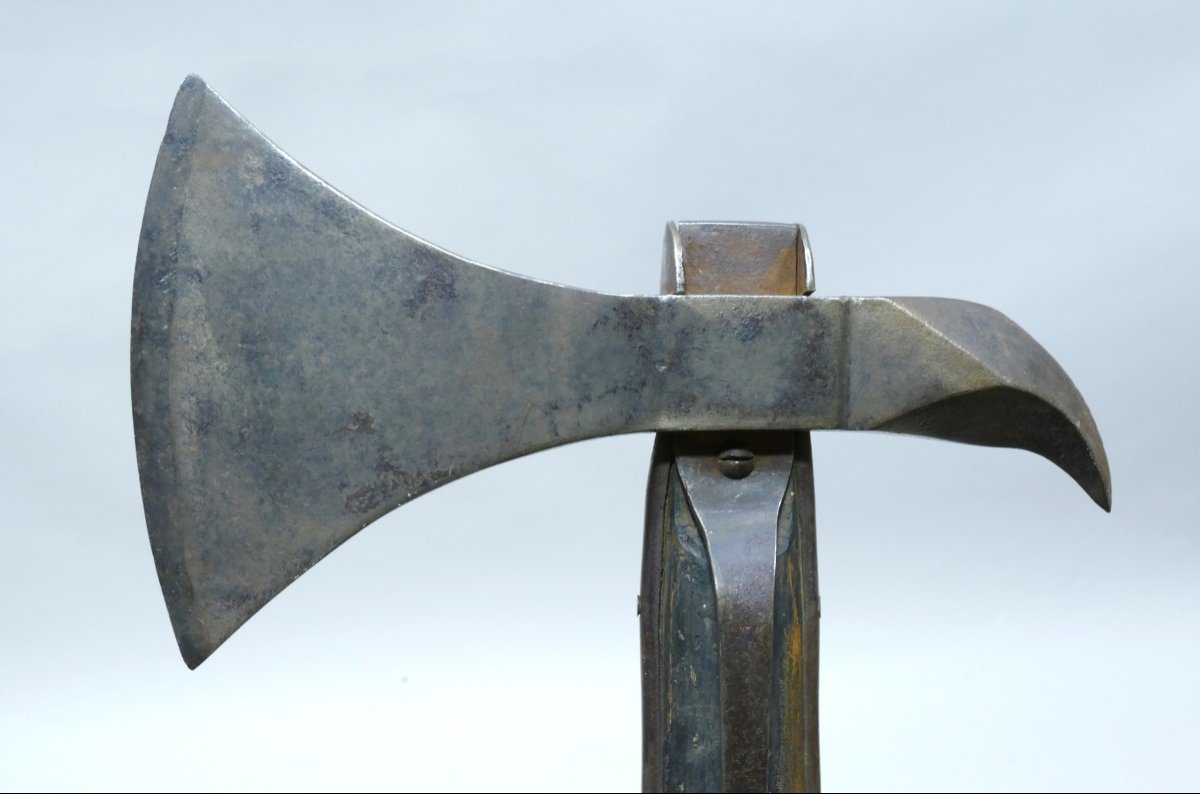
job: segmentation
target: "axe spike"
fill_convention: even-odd
[[[1108,472],[1100,439],[1083,399],[1054,360],[1004,315],[974,304],[936,299],[611,296],[542,283],[469,262],[386,223],[305,170],[240,117],[196,76],[180,87],[157,161],[146,207],[135,274],[131,342],[133,413],[146,519],[164,595],[184,659],[193,668],[289,583],[362,528],[411,498],[484,467],[546,448],[597,436],[638,431],[880,429],[1029,449],[1052,459],[1107,508]]]
[[[964,301],[924,298],[889,298],[886,303],[862,301],[851,315],[850,389],[854,402],[849,427],[925,436],[979,445],[1024,449],[1043,456],[1069,474],[1104,511],[1111,511],[1111,480],[1105,448],[1089,408],[1067,374],[1037,341],[1009,318],[990,307]],[[908,399],[898,399],[898,391],[872,388],[871,379],[900,369],[935,375],[942,385],[955,384],[936,396],[923,387],[910,390]]]

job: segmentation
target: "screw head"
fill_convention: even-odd
[[[749,450],[742,448],[731,448],[720,453],[717,458],[719,469],[723,475],[731,479],[742,479],[748,476],[754,469],[754,454]]]

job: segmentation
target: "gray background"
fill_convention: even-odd
[[[1185,789],[1200,784],[1200,499],[1195,488],[1200,177],[1200,5],[1188,4],[677,5],[235,4],[112,5],[6,4],[0,10],[0,221],[5,245],[0,276],[0,636],[0,786],[7,788],[355,788],[636,789],[639,779],[638,655],[635,613],[648,435],[583,443],[506,464],[447,486],[386,517],[303,577],[196,672],[187,672],[175,649],[145,536],[136,475],[127,383],[130,283],[145,191],[176,86],[192,70],[302,163],[382,216],[455,252],[531,276],[609,292],[655,292],[663,222],[673,218],[803,221],[812,233],[820,294],[935,294],[977,300],[1002,309],[1053,351],[1091,403],[1112,460],[1116,510],[1108,517],[1051,464],[1030,454],[871,434],[815,436],[822,596],[822,749],[827,789]]]

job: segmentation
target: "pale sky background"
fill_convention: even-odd
[[[0,787],[7,789],[364,789],[635,790],[641,782],[636,597],[649,435],[597,440],[525,458],[456,482],[392,513],[301,578],[194,673],[178,658],[146,539],[135,463],[128,389],[128,322],[134,259],[146,189],[176,87],[193,71],[301,163],[385,218],[454,252],[530,276],[614,293],[656,292],[662,225],[670,219],[805,222],[812,236],[819,294],[941,295],[989,303],[1018,321],[1057,357],[1087,398],[1106,442],[1114,479],[1114,513],[1106,516],[1060,471],[1032,454],[873,434],[823,433],[814,438],[822,602],[821,723],[826,790],[1194,790],[1200,783],[1200,428],[1200,222],[1200,5],[1185,3],[688,4],[648,8],[624,4],[81,4],[5,2],[0,9],[0,220],[4,250],[0,278],[0,648]]]

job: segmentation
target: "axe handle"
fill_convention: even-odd
[[[641,629],[643,709],[643,791],[729,791],[723,770],[722,746],[727,730],[746,731],[748,726],[726,725],[723,716],[713,570],[697,528],[698,522],[686,500],[675,458],[675,434],[662,433],[656,437],[648,486],[641,593],[638,600]],[[755,605],[773,614],[769,673],[770,691],[761,695],[767,703],[766,791],[819,791],[818,690],[819,621],[811,444],[808,433],[797,433],[787,496],[779,513],[775,584],[771,602]]]
[[[697,492],[724,487],[720,479],[695,476],[707,453],[711,464],[735,435],[660,433],[655,442],[648,487],[641,589],[639,597],[643,691],[643,791],[820,791],[817,717],[819,622],[811,444],[808,432],[749,434],[751,453],[773,447],[787,450],[782,462],[786,489],[770,495],[746,488],[737,504],[746,545],[713,542],[713,529],[729,514],[700,507],[713,504],[712,493]],[[805,289],[777,267],[765,274],[755,268],[780,230],[756,225],[670,225],[664,255],[664,291],[795,293]],[[747,623],[763,625],[762,642],[743,643]],[[746,525],[746,512],[756,510],[755,499],[763,526]],[[728,581],[729,570],[740,571],[745,581]],[[684,291],[685,276],[695,276]]]

